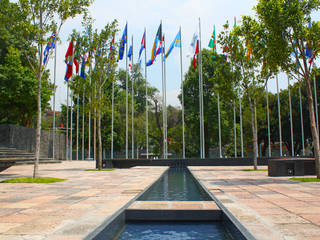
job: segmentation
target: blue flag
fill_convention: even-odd
[[[128,56],[129,60],[131,61],[132,53],[133,53],[132,44],[129,49]]]
[[[121,40],[120,44],[118,57],[118,61],[123,59],[124,52],[125,46],[125,45],[127,42],[127,24],[126,24]]]
[[[50,50],[55,48],[55,33],[52,33],[52,34],[48,41],[45,49],[43,54],[44,54],[43,64],[45,65],[48,59],[49,54]]]
[[[174,48],[175,47],[181,47],[181,32],[180,29],[176,36],[169,48],[165,56],[166,59],[170,54],[171,52]]]
[[[151,59],[147,62],[147,66],[151,66],[155,60],[157,55],[158,50],[159,51],[158,47],[158,43],[161,42],[162,38],[162,24],[160,24],[160,25],[157,32],[154,42],[151,53]]]

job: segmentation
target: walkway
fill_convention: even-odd
[[[0,183],[0,240],[17,240],[26,239],[30,240],[51,239],[60,240],[64,239],[68,240],[81,239],[96,228],[105,220],[117,211],[126,205],[144,189],[155,181],[168,168],[164,167],[137,167],[130,169],[119,169],[108,172],[90,172],[83,169],[94,168],[94,162],[82,161],[70,161],[59,164],[54,164],[40,165],[40,175],[50,177],[67,178],[69,181],[47,184]],[[0,173],[0,181],[8,178],[32,176],[33,165],[24,165],[22,166],[14,166]]]
[[[320,182],[314,183],[304,183],[288,180],[288,177],[268,177],[266,172],[245,172],[240,169],[253,168],[252,167],[188,167],[192,172],[241,223],[259,240],[275,240],[279,239],[292,240],[320,240]]]

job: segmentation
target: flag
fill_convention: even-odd
[[[82,59],[82,61],[80,75],[81,78],[85,79],[86,77],[85,71],[86,63],[85,59]]]
[[[125,46],[127,42],[127,24],[126,24],[122,37],[120,43],[118,58],[118,61],[123,59],[124,52]]]
[[[133,51],[132,44],[129,49],[128,55],[129,61],[129,67],[131,71],[132,69],[132,57]]]
[[[55,48],[55,33],[53,32],[48,41],[45,49],[43,55],[44,53],[43,65],[45,65],[47,61],[49,54],[50,50]]]
[[[166,59],[170,54],[174,47],[181,47],[181,31],[180,29],[176,36],[169,48],[165,56]]]
[[[248,40],[246,44],[247,46],[247,62],[249,62],[252,54],[252,50],[251,41],[250,39],[249,42]]]
[[[112,61],[112,50],[115,48],[113,46],[115,38],[115,35],[113,35],[113,38],[110,44],[109,53],[109,57]]]
[[[192,63],[195,70],[197,61],[196,57],[199,52],[199,38],[197,33],[196,31],[193,35],[193,37],[190,45],[191,51],[192,56],[193,54],[193,58]]]
[[[162,40],[161,40],[158,48],[156,52],[156,56],[157,56],[162,53],[165,53],[165,51],[164,47],[160,47],[164,45],[162,44],[164,41],[164,34],[162,37]]]
[[[162,24],[160,24],[155,38],[151,53],[151,58],[148,62],[150,65],[147,64],[147,66],[151,66],[155,60],[157,55],[158,47],[159,40],[161,43],[162,35]],[[160,45],[161,47],[161,44]]]
[[[305,52],[307,59],[310,58],[309,62],[311,62],[312,54],[313,56],[312,51],[312,45],[310,40],[308,40],[306,44],[306,54]],[[311,28],[311,22],[309,22],[308,27],[309,28]]]
[[[65,81],[68,81],[69,79],[72,75],[73,56],[73,39],[72,39],[69,44],[65,57],[65,62],[67,66],[65,77]]]
[[[76,68],[76,72],[78,75],[79,69],[79,64],[77,59],[79,59],[79,51],[78,42],[75,47],[73,59],[74,59],[73,62],[75,64]]]
[[[140,66],[141,64],[141,55],[143,51],[145,48],[145,35],[146,33],[145,30],[141,41],[141,46],[139,52],[139,57],[138,60]]]
[[[210,48],[211,48],[213,52],[211,53],[213,53],[212,58],[215,64],[216,60],[216,53],[217,55],[216,46],[216,38],[215,29],[215,25],[213,31],[213,32],[210,40],[208,45],[209,47]]]

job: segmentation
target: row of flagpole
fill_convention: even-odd
[[[156,36],[160,42],[161,55],[162,59],[162,97],[163,119],[163,157],[168,158],[168,151],[166,93],[166,70],[165,59],[172,49],[170,45],[169,53],[165,54],[165,40],[162,33],[162,21],[159,27],[161,34]],[[202,66],[201,41],[201,23],[199,17],[199,39],[198,59],[199,81],[199,108],[200,130],[200,158],[205,158],[204,114],[203,91]],[[72,92],[69,97],[69,84],[67,81],[67,115],[66,138],[66,159],[73,159],[72,153],[73,125],[73,106],[74,96]],[[182,98],[182,157],[185,158],[185,136],[184,113],[183,71],[182,64],[182,49],[181,26],[179,29],[179,44],[177,43],[178,38],[175,39],[175,46],[180,47],[181,86]],[[143,42],[145,53],[145,80],[146,110],[146,157],[149,158],[148,118],[148,95],[147,66],[151,66],[147,64],[146,41],[146,28],[143,37]],[[126,40],[126,117],[126,158],[128,158],[128,79],[129,75],[128,66],[128,45]],[[278,80],[278,76],[276,76],[278,107],[279,141],[280,147],[279,149],[281,157],[283,155],[282,146],[281,113]],[[291,144],[291,155],[294,155],[292,108],[291,106],[290,81],[288,77],[288,90],[289,102],[290,122]],[[132,158],[134,158],[134,81],[132,78],[132,87],[131,91],[132,97],[132,107],[131,111],[132,117],[132,121],[131,125],[132,131]],[[219,156],[222,157],[222,152],[220,102],[219,93],[217,93],[219,142]],[[76,159],[79,160],[79,143],[78,139],[79,135],[79,95],[77,95],[76,140]],[[271,156],[270,127],[268,93],[268,88],[266,85],[267,115],[268,141],[268,156]],[[111,158],[114,158],[114,144],[113,140],[114,122],[114,82],[112,82],[112,124]],[[55,108],[55,92],[54,90],[53,103],[53,133],[52,148],[53,152],[52,157],[55,158],[55,134],[56,124],[55,119],[56,115]],[[301,94],[301,90],[299,87],[300,111],[302,146],[303,155],[305,154],[304,137],[303,120]],[[243,143],[242,112],[241,97],[239,97],[240,125],[241,157],[244,157]],[[237,145],[236,106],[234,101],[233,105],[234,111],[234,156],[237,157]],[[91,157],[91,112],[89,112],[88,140],[88,156]],[[84,159],[84,126],[85,116],[83,110],[82,121],[82,159]],[[314,88],[316,111],[317,127],[319,130],[318,121],[317,94],[316,87],[316,82],[314,79]],[[96,154],[96,143],[95,139],[96,133],[96,121],[94,118],[94,148],[93,155],[95,160]],[[56,82],[56,61],[57,49],[55,45],[54,70],[54,86]],[[69,98],[71,95],[70,112],[70,128],[69,125]],[[83,97],[82,104],[84,109],[85,100],[83,92]],[[126,24],[126,38],[128,30],[128,24]],[[132,49],[133,47],[133,36],[132,38]],[[154,52],[151,56],[155,57]],[[133,67],[133,59],[131,65]]]

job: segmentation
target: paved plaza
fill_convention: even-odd
[[[137,167],[130,169],[117,169],[113,171],[95,172],[84,171],[85,169],[94,168],[96,163],[87,161],[66,161],[60,164],[54,164],[40,165],[40,175],[48,177],[67,178],[68,180],[63,182],[44,184],[0,183],[0,240],[16,240],[26,239],[31,240],[50,239],[63,239],[68,240],[81,239],[91,232],[109,217],[123,207],[139,193],[155,181],[168,167]],[[33,165],[24,165],[22,166],[14,166],[0,173],[0,180],[16,177],[24,177],[32,175]]]
[[[124,207],[142,191],[160,177],[167,167],[137,167],[129,169],[118,169],[108,172],[89,172],[83,170],[95,167],[95,163],[86,161],[66,161],[60,164],[54,164],[40,165],[40,176],[67,178],[65,182],[46,184],[0,183],[0,239],[10,240],[25,239],[35,240],[42,239],[81,239],[100,225],[113,214]],[[303,183],[290,181],[287,177],[268,177],[266,172],[245,172],[240,170],[247,167],[188,167],[203,184],[249,231],[256,239],[265,240],[294,240],[311,240],[320,239],[320,183]],[[151,203],[135,202],[131,208],[196,209],[216,208],[214,204],[202,202],[191,204],[187,202],[169,202],[163,203],[157,202]],[[31,165],[14,166],[0,173],[0,180],[11,178],[31,176],[33,168],[32,164]]]
[[[245,167],[188,167],[193,173],[215,196],[249,231],[256,239],[263,240],[276,240],[280,239],[287,240],[320,240],[320,182],[304,183],[288,180],[288,177],[268,177],[266,172],[246,172],[242,171]]]

